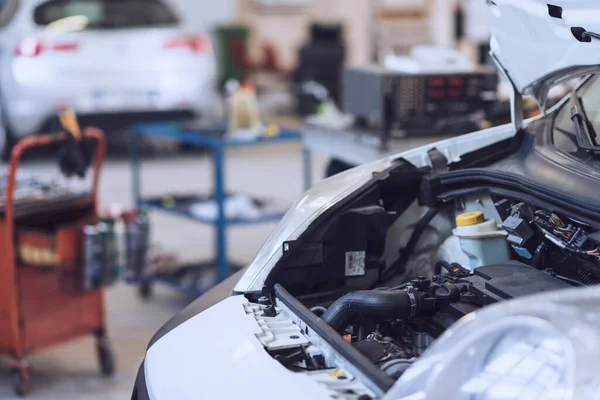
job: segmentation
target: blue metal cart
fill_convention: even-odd
[[[214,225],[216,237],[216,261],[195,265],[182,266],[176,273],[148,276],[137,282],[129,282],[140,284],[140,294],[144,297],[150,296],[150,285],[155,282],[161,282],[190,295],[196,297],[203,293],[195,286],[182,284],[177,276],[190,271],[202,271],[208,268],[217,268],[219,283],[230,275],[232,268],[228,258],[226,230],[229,226],[253,224],[280,220],[284,215],[280,212],[261,216],[257,218],[228,218],[225,213],[226,189],[224,174],[226,155],[226,150],[232,147],[255,146],[303,140],[301,133],[283,128],[276,137],[236,138],[225,135],[226,127],[224,122],[213,123],[196,121],[192,123],[155,123],[135,125],[130,132],[130,158],[133,176],[133,195],[138,209],[158,210],[199,222]],[[162,198],[144,198],[141,194],[139,140],[148,137],[159,138],[181,144],[208,149],[212,152],[214,165],[214,194],[208,195],[174,197],[174,204],[165,204]],[[208,200],[216,201],[217,209],[216,218],[203,217],[191,212],[189,205]],[[310,184],[310,152],[304,151],[304,182],[305,190]]]

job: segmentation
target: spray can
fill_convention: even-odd
[[[146,213],[141,211],[134,219],[127,222],[125,234],[126,261],[127,273],[128,277],[135,279],[139,279],[143,277],[146,269],[149,244],[149,221]]]
[[[84,259],[83,282],[83,290],[91,290],[95,288],[97,284],[97,276],[102,264],[102,243],[103,239],[101,234],[95,225],[86,225],[84,228]]]
[[[102,286],[105,282],[105,276],[107,267],[110,260],[110,257],[108,249],[108,244],[109,228],[107,224],[103,222],[99,222],[96,226],[98,232],[100,236],[99,242],[100,242],[101,253],[99,258],[100,260],[99,267],[96,272],[96,278],[97,286]]]
[[[116,278],[118,252],[116,240],[115,225],[115,220],[111,218],[104,218],[97,228],[101,231],[103,238],[103,259],[102,268],[100,272],[100,284],[105,286],[113,283]]]

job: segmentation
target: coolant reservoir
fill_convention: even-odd
[[[495,219],[485,219],[483,212],[470,212],[456,216],[456,227],[453,231],[454,236],[458,238],[461,250],[468,256],[470,266],[464,265],[473,269],[481,266],[505,262],[511,259],[508,244],[506,240],[507,232],[499,228]]]

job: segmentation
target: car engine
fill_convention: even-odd
[[[351,290],[331,301],[312,302],[310,310],[388,376],[397,378],[445,331],[461,318],[482,307],[499,302],[537,293],[600,283],[600,252],[597,232],[588,224],[546,209],[536,208],[520,201],[489,198],[493,208],[493,218],[476,220],[474,225],[488,226],[483,233],[472,230],[461,230],[460,217],[455,211],[456,224],[452,235],[445,239],[446,252],[438,252],[437,262],[427,268],[431,273],[426,276],[415,276],[393,285],[376,285],[367,290]],[[419,239],[413,236],[424,233],[416,225],[406,247],[413,252]],[[310,366],[316,362],[309,355],[305,360],[299,359],[294,365]],[[379,276],[386,276],[386,266],[379,269]],[[280,357],[286,366],[293,368],[288,359]],[[474,216],[463,214],[463,220]],[[479,212],[475,217],[482,218],[483,213]]]
[[[483,306],[521,296],[571,287],[568,283],[517,261],[479,267],[472,272],[459,265],[448,265],[449,272],[437,275],[430,279],[420,277],[401,286],[348,293],[339,299],[323,313],[322,319],[333,327],[374,363],[391,376],[399,376],[414,358],[418,357],[437,337],[463,316]]]
[[[506,260],[490,265],[465,265],[445,260],[439,260],[431,277],[420,276],[400,285],[352,292],[342,296],[322,313],[321,318],[342,335],[370,360],[390,376],[399,377],[413,361],[423,353],[433,341],[460,318],[484,306],[506,300],[542,292],[592,284],[600,282],[600,254],[593,230],[586,224],[543,209],[535,209],[522,202],[499,199],[494,204],[502,221],[498,228],[509,250]],[[463,246],[473,262],[475,252]],[[502,253],[498,248],[488,248],[486,253]],[[485,240],[494,239],[489,233]]]

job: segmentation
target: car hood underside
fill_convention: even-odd
[[[596,0],[480,0],[487,14],[492,33],[491,52],[515,87],[521,93],[532,94],[536,97],[540,105],[544,106],[549,89],[556,84],[576,76],[581,76],[597,70],[600,63],[600,9]]]

